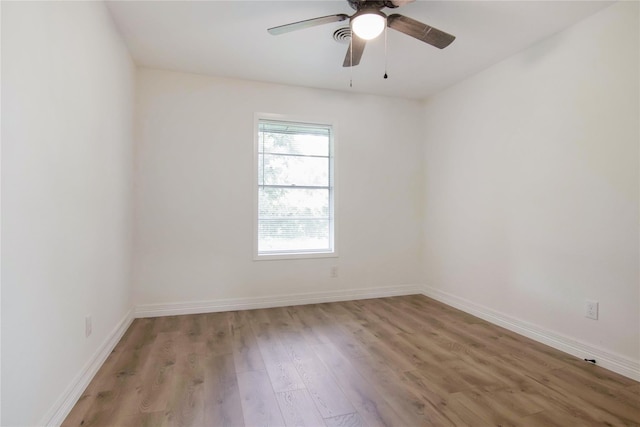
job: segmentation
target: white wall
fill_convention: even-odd
[[[137,80],[136,193],[134,277],[134,299],[137,304],[151,304],[261,297],[382,287],[420,283],[421,232],[422,215],[421,104],[414,101],[218,78],[146,69],[140,69]],[[310,120],[328,120],[335,125],[337,161],[337,209],[339,258],[274,261],[253,261],[253,172],[254,116],[256,112],[283,114]],[[332,265],[339,266],[339,278],[329,278]]]
[[[425,105],[425,278],[431,288],[620,356],[637,363],[640,359],[639,228],[639,35],[637,2],[621,2],[433,97]],[[584,318],[585,298],[600,301],[600,319],[596,321]]]
[[[59,408],[60,400],[130,308],[130,273],[132,209],[132,131],[134,66],[102,2],[3,2],[2,9],[2,380],[2,425],[35,425],[46,420]],[[84,320],[87,314],[93,315],[93,334],[85,339]]]

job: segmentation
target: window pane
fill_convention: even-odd
[[[296,219],[267,219],[259,220],[258,243],[258,248],[259,252],[282,251],[326,250],[330,249],[330,243],[329,234],[330,228],[328,219],[307,219],[300,218]]]
[[[299,218],[318,218],[329,219],[329,189],[323,189],[281,188],[273,188],[265,187],[259,189],[259,208],[258,219]]]
[[[265,132],[259,132],[259,151],[266,153],[289,154],[309,155],[329,157],[329,135],[301,135],[281,134]]]
[[[266,154],[259,156],[259,184],[272,185],[324,186],[329,187],[329,159],[321,157],[311,157],[289,156]]]

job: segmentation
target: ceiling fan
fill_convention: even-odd
[[[383,8],[395,8],[416,0],[346,0],[351,7],[356,11],[353,15],[341,14],[330,15],[291,23],[267,29],[271,35],[278,35],[319,25],[342,21],[349,19],[352,34],[351,41],[343,63],[343,67],[355,66],[359,64],[367,41],[375,38],[383,32],[385,26],[415,38],[421,41],[441,49],[446,47],[453,42],[455,36],[408,17],[398,14],[387,15],[382,12]]]

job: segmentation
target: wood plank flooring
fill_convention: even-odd
[[[640,426],[640,384],[629,379],[493,325],[423,296],[407,296],[323,304],[135,320],[64,422],[63,426],[348,426]]]

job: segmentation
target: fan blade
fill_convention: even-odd
[[[357,66],[360,62],[367,41],[359,37],[352,33],[352,41],[350,42],[348,50],[343,63],[343,67]],[[353,46],[353,51],[351,50]]]
[[[345,14],[336,14],[327,16],[310,19],[270,28],[266,31],[273,35],[278,35],[289,32],[303,29],[315,26],[334,22],[343,21],[349,18],[349,16]]]
[[[445,48],[455,40],[455,36],[449,34],[423,23],[399,14],[392,14],[387,17],[387,23],[388,27],[413,37],[417,39],[441,49]]]

